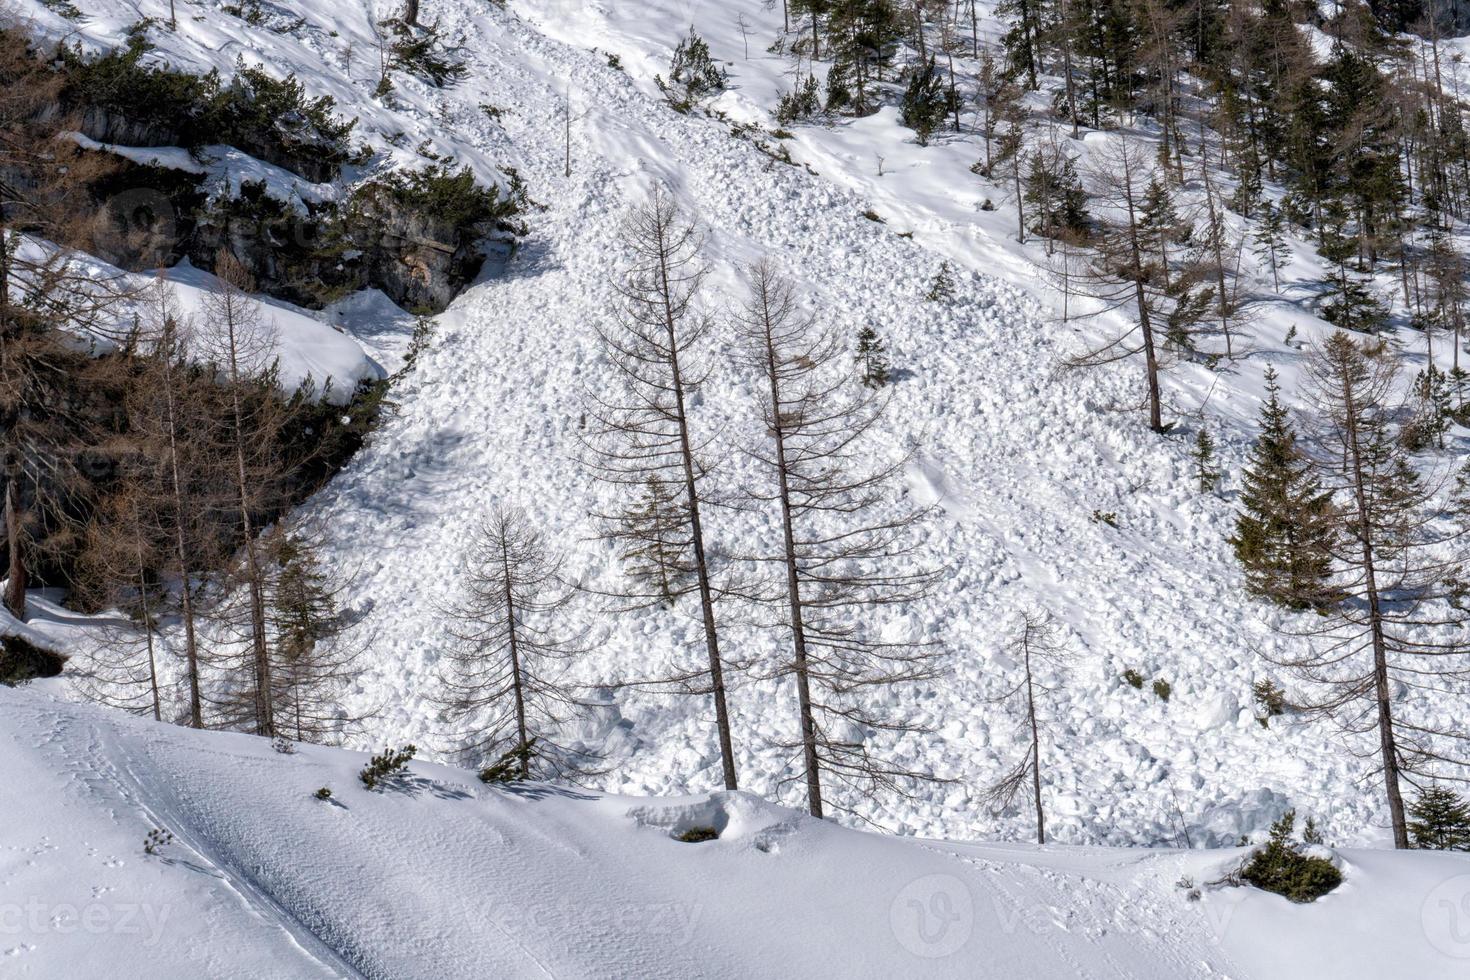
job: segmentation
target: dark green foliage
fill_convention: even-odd
[[[48,9],[67,19],[74,20],[80,20],[83,16],[82,10],[68,0],[42,0],[43,5]]]
[[[952,94],[932,55],[927,60],[917,65],[911,70],[900,106],[902,123],[914,130],[920,145],[927,146],[931,136],[943,123],[952,108]]]
[[[445,45],[437,23],[426,24],[408,24],[399,18],[382,22],[391,37],[388,47],[390,70],[402,70],[440,88],[462,80],[468,73],[468,67]]]
[[[486,187],[479,184],[468,166],[456,171],[441,162],[421,171],[394,171],[359,188],[353,202],[360,202],[371,196],[386,194],[400,208],[414,212],[428,221],[453,229],[457,229],[502,222],[519,212],[520,206],[515,194],[503,196],[497,186]]]
[[[676,835],[674,839],[681,842],[690,843],[699,843],[718,839],[720,835],[716,828],[705,826],[697,826],[684,831]]]
[[[1132,668],[1128,668],[1123,672],[1122,677],[1129,685],[1136,689],[1141,689],[1144,683],[1145,679],[1139,672]]]
[[[1278,894],[1295,903],[1309,903],[1332,891],[1343,881],[1340,871],[1328,859],[1303,853],[1302,845],[1292,839],[1295,823],[1295,810],[1289,810],[1272,826],[1268,842],[1254,853],[1238,872],[1241,880],[1258,888]]]
[[[341,154],[344,161],[349,153],[348,140],[357,120],[343,120],[335,115],[335,100],[329,94],[310,99],[294,73],[278,80],[262,69],[237,61],[235,76],[222,92],[214,123],[220,132],[266,133],[274,130],[295,142],[309,144],[325,152]]]
[[[1379,299],[1372,293],[1367,281],[1354,271],[1353,264],[1356,260],[1360,244],[1358,236],[1348,228],[1344,207],[1338,202],[1333,202],[1326,210],[1319,248],[1322,257],[1332,265],[1334,272],[1328,283],[1331,290],[1330,298],[1323,306],[1321,312],[1324,319],[1344,329],[1370,334],[1378,332],[1387,323],[1387,310]]]
[[[815,75],[808,75],[800,87],[789,93],[783,93],[780,97],[775,114],[778,122],[784,125],[811,118],[822,110]]]
[[[1198,486],[1200,493],[1207,493],[1214,490],[1221,474],[1216,468],[1216,456],[1214,440],[1202,426],[1198,431],[1194,447],[1191,454],[1195,464]]]
[[[508,784],[515,783],[527,778],[525,774],[530,771],[532,763],[538,756],[536,748],[537,740],[536,736],[531,736],[524,745],[518,744],[503,753],[494,763],[481,769],[477,777],[484,783]]]
[[[1079,238],[1085,235],[1089,219],[1086,209],[1087,196],[1076,170],[1075,159],[1066,153],[1050,153],[1039,150],[1031,154],[1027,167],[1023,193],[1033,232],[1044,237],[1054,239],[1066,237]]]
[[[314,792],[313,796],[317,799],[323,801],[327,801],[331,799],[333,794],[330,788],[326,787],[322,787]]]
[[[433,344],[434,322],[431,317],[422,315],[416,318],[413,332],[403,358],[403,366],[399,373],[401,375],[405,374],[412,369],[418,358]]]
[[[1172,687],[1169,682],[1163,679],[1156,679],[1152,686],[1152,690],[1159,699],[1166,702],[1169,701],[1172,691]]]
[[[689,34],[677,44],[671,63],[669,79],[666,83],[660,75],[655,80],[671,105],[678,111],[687,112],[695,106],[725,89],[727,78],[725,70],[712,59],[707,43],[691,27]]]
[[[60,655],[40,647],[19,636],[6,635],[0,637],[0,686],[16,687],[38,678],[54,677],[61,673],[65,659]]]
[[[388,781],[406,773],[408,764],[416,755],[416,747],[410,744],[398,750],[388,749],[381,753],[373,756],[369,764],[360,771],[359,778],[367,790],[373,790]]]
[[[1296,433],[1280,400],[1275,372],[1268,369],[1266,376],[1268,397],[1261,411],[1259,436],[1249,452],[1243,476],[1242,503],[1231,544],[1245,571],[1247,591],[1293,609],[1322,608],[1335,600],[1330,582],[1332,545],[1334,540],[1331,493],[1323,491],[1298,446]]]
[[[687,509],[673,483],[650,478],[645,484],[636,502],[630,508],[628,518],[640,531],[629,543],[622,556],[627,574],[644,585],[666,606],[672,607],[676,597],[685,593],[696,570],[686,553],[684,530],[688,526]]]
[[[1260,217],[1252,236],[1254,253],[1258,260],[1271,271],[1273,287],[1279,291],[1279,268],[1291,259],[1292,252],[1285,236],[1285,218],[1282,210],[1267,202],[1262,205]]]
[[[1270,679],[1263,679],[1254,684],[1252,690],[1253,699],[1258,707],[1263,724],[1270,718],[1282,715],[1286,707],[1286,699],[1285,692]]]
[[[124,48],[90,58],[78,48],[61,48],[60,55],[65,84],[62,97],[71,105],[102,110],[158,128],[159,138],[194,148],[212,144],[227,144],[288,167],[292,157],[310,156],[314,164],[332,170],[355,156],[349,140],[357,121],[339,118],[332,96],[308,97],[301,82],[292,74],[278,80],[262,69],[237,60],[234,78],[224,83],[216,70],[202,76],[179,72],[144,60],[151,46],[139,35]]]
[[[827,108],[829,112],[865,115],[877,108],[880,100],[874,96],[874,83],[881,82],[886,64],[893,56],[902,32],[901,16],[894,0],[819,0],[817,14],[825,14],[827,23],[825,56],[832,61],[827,77]]]
[[[864,386],[875,389],[887,385],[889,378],[889,367],[886,355],[886,345],[871,326],[865,325],[859,332],[854,356],[859,368],[860,381]]]
[[[1405,446],[1413,452],[1431,447],[1444,449],[1444,436],[1450,427],[1453,413],[1449,380],[1445,373],[1432,365],[1416,374],[1412,389],[1415,408],[1414,416],[1403,428],[1401,438]]]
[[[1433,785],[1421,790],[1418,796],[1407,808],[1410,819],[1408,828],[1415,848],[1460,851],[1470,851],[1470,802],[1443,786]]]
[[[1119,525],[1116,512],[1106,511],[1095,509],[1092,514],[1090,519],[1095,523],[1103,524],[1117,529]]]
[[[931,282],[926,298],[929,302],[945,302],[954,299],[955,280],[948,261],[944,260],[941,264],[940,268]]]
[[[207,116],[222,90],[217,71],[202,76],[173,71],[158,64],[145,63],[143,59],[153,46],[139,34],[131,39],[127,46],[90,59],[81,48],[63,47],[59,52],[65,79],[64,97],[73,105],[86,106],[163,121],[170,126],[187,128],[192,120]],[[197,136],[199,146],[211,140]]]

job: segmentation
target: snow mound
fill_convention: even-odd
[[[356,780],[364,754],[304,745],[285,755],[261,739],[156,724],[49,696],[53,681],[18,690],[0,688],[0,785],[13,788],[0,829],[0,958],[6,977],[392,977],[396,980],[525,977],[1021,976],[1046,980],[1102,975],[1144,980],[1415,977],[1437,980],[1461,976],[1470,948],[1451,916],[1470,893],[1470,862],[1427,852],[1342,851],[1346,884],[1313,905],[1298,906],[1254,889],[1209,887],[1246,852],[1141,850],[920,842],[844,829],[739,793],[718,792],[663,800],[620,797],[538,784],[492,789],[466,771],[414,761],[407,778],[370,792]],[[720,825],[720,840],[696,846],[670,839],[674,830]]]

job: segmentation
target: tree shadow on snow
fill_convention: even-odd
[[[585,790],[545,783],[508,783],[497,787],[507,794],[533,800],[555,798],[584,801],[598,800],[600,796]]]
[[[451,785],[441,783],[423,776],[407,774],[381,784],[385,793],[395,793],[416,797],[425,793],[438,799],[455,800],[472,799],[472,794],[464,789]]]

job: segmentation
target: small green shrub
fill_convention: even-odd
[[[1270,679],[1265,679],[1255,682],[1252,691],[1253,699],[1258,708],[1260,716],[1263,722],[1270,718],[1282,715],[1286,707],[1286,697],[1284,691]]]
[[[389,749],[373,757],[368,765],[361,770],[359,777],[366,789],[373,790],[387,781],[400,776],[406,772],[408,763],[412,760],[416,752],[416,747],[410,744],[399,750]]]
[[[932,280],[925,299],[931,302],[946,302],[954,299],[956,282],[949,263],[945,260]]]
[[[802,86],[789,93],[784,93],[780,96],[775,114],[777,121],[783,125],[788,125],[800,120],[810,119],[821,111],[821,106],[817,82],[814,75],[808,75]]]
[[[1092,523],[1104,524],[1116,529],[1119,525],[1116,512],[1106,512],[1095,509],[1091,516]]]
[[[391,69],[401,69],[439,88],[443,88],[466,77],[469,70],[444,44],[437,23],[409,25],[399,18],[382,22],[392,38],[389,44],[389,64]]]
[[[1163,679],[1156,679],[1152,686],[1152,690],[1159,699],[1166,702],[1169,701],[1172,692],[1172,688],[1169,682]]]
[[[321,787],[312,795],[317,799],[323,801],[329,801],[332,797],[332,790],[327,787]]]
[[[357,120],[339,118],[333,96],[309,97],[294,73],[278,80],[262,69],[237,59],[234,78],[225,83],[217,70],[197,76],[143,61],[153,46],[142,33],[131,35],[126,46],[94,58],[78,47],[60,49],[65,101],[73,105],[99,108],[130,119],[156,120],[175,131],[183,144],[191,149],[213,144],[229,144],[256,155],[267,155],[270,148],[309,149],[318,160],[335,166],[353,158],[354,152],[348,142]]]
[[[486,784],[507,784],[517,782],[525,778],[522,774],[528,771],[531,760],[536,757],[535,744],[536,740],[533,736],[524,746],[518,745],[502,754],[496,762],[480,770],[479,779]]]
[[[1291,839],[1295,823],[1295,810],[1289,810],[1272,825],[1267,843],[1255,851],[1238,872],[1239,879],[1256,887],[1282,896],[1295,903],[1309,903],[1334,890],[1342,881],[1341,872],[1328,859],[1303,853],[1301,845]]]
[[[718,839],[720,835],[717,829],[707,826],[697,826],[684,831],[676,835],[674,839],[681,842],[690,843],[704,842]]]
[[[1136,689],[1141,689],[1145,679],[1139,672],[1129,667],[1123,672],[1122,677],[1129,685]]]
[[[154,829],[149,832],[144,843],[144,850],[146,854],[155,856],[161,853],[164,848],[173,843],[175,837],[170,831],[163,829]]]
[[[62,17],[71,20],[80,20],[84,16],[82,11],[69,0],[42,0],[43,6]]]
[[[393,172],[359,188],[355,200],[359,203],[374,195],[386,193],[399,207],[417,212],[429,220],[441,222],[456,229],[505,220],[521,210],[516,193],[503,197],[498,186],[482,187],[467,166],[455,171],[441,163],[419,171]]]
[[[672,107],[681,112],[688,112],[699,102],[724,90],[727,80],[726,72],[712,59],[707,43],[691,27],[688,36],[680,40],[674,52],[670,68],[670,76],[667,82],[660,76],[655,76],[655,81]]]

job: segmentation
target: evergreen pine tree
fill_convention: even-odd
[[[655,594],[664,605],[672,606],[677,597],[686,593],[694,570],[684,556],[687,546],[686,536],[682,530],[687,524],[687,517],[680,505],[676,486],[650,475],[637,503],[630,507],[623,556],[627,573],[632,577],[652,587]]]
[[[1195,463],[1200,493],[1208,493],[1214,489],[1221,475],[1215,467],[1216,463],[1215,442],[1205,428],[1201,427],[1198,432],[1192,456]]]
[[[1331,561],[1329,551],[1334,536],[1328,521],[1332,509],[1331,496],[1320,488],[1300,448],[1286,408],[1280,403],[1276,372],[1268,368],[1266,375],[1268,397],[1261,410],[1259,435],[1249,454],[1243,477],[1242,506],[1231,543],[1246,575],[1247,591],[1293,609],[1319,607],[1331,601],[1332,591],[1328,584]]]
[[[669,81],[665,81],[657,75],[655,80],[669,102],[677,111],[686,112],[703,100],[725,89],[727,78],[725,71],[712,58],[707,44],[691,26],[688,35],[679,42],[672,57]]]
[[[926,298],[929,302],[940,302],[952,300],[954,296],[955,280],[949,263],[946,259],[931,282]],[[860,350],[862,338],[860,334]]]
[[[1447,788],[1434,784],[1422,790],[1417,799],[1407,807],[1411,818],[1408,827],[1415,848],[1441,850],[1470,851],[1470,803]]]
[[[1329,283],[1334,296],[1322,308],[1322,317],[1340,328],[1369,334],[1376,333],[1386,322],[1387,312],[1362,279],[1350,270],[1349,263],[1356,260],[1359,247],[1358,235],[1348,233],[1342,205],[1334,201],[1328,208],[1321,232],[1320,254],[1333,266],[1334,271]]]
[[[860,368],[860,380],[864,386],[875,389],[885,386],[889,379],[889,367],[886,355],[886,345],[870,325],[865,325],[858,334],[855,358]]]
[[[1270,269],[1274,291],[1280,292],[1279,270],[1281,266],[1292,258],[1292,252],[1285,238],[1285,222],[1282,210],[1266,201],[1262,206],[1261,216],[1253,235],[1254,253],[1259,261]]]
[[[952,106],[952,94],[942,74],[937,68],[934,57],[930,56],[927,60],[916,65],[910,74],[901,104],[901,116],[903,124],[914,130],[920,146],[927,146],[930,136],[942,125]]]
[[[1169,245],[1181,241],[1187,233],[1166,184],[1156,173],[1145,189],[1138,222],[1141,238],[1156,256],[1164,288],[1168,289],[1170,277]]]
[[[1450,387],[1446,375],[1431,364],[1428,368],[1417,373],[1412,388],[1415,410],[1414,417],[1406,427],[1404,433],[1405,444],[1413,451],[1433,446],[1440,449],[1444,448],[1444,436],[1450,425],[1452,409]]]
[[[1079,236],[1085,232],[1088,218],[1086,207],[1087,196],[1076,170],[1075,158],[1063,151],[1044,146],[1031,154],[1025,178],[1024,199],[1030,210],[1033,232],[1048,239],[1057,239],[1068,235]]]

